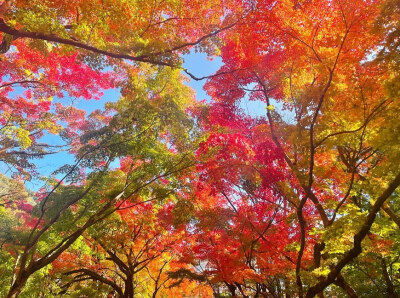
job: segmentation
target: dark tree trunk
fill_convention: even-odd
[[[27,281],[30,274],[26,274],[26,273],[24,270],[23,272],[19,272],[15,280],[12,284],[8,293],[6,297],[9,298],[15,298],[19,296],[19,295],[22,291]]]
[[[398,298],[398,294],[396,293],[395,288],[394,286],[387,270],[387,267],[386,262],[384,258],[382,258],[381,262],[383,275],[385,280],[386,286],[386,290],[389,298]]]
[[[133,276],[127,276],[127,278],[125,282],[125,290],[123,298],[133,298],[134,296]]]
[[[236,286],[232,284],[226,283],[227,286],[232,296],[233,297],[237,297],[236,294]]]
[[[350,298],[358,298],[358,296],[354,289],[347,283],[341,274],[339,274],[334,284],[342,288],[347,294]]]

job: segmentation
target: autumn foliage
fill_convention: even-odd
[[[313,1],[225,0],[105,1],[43,1],[8,0],[0,2],[0,288],[0,297],[398,297],[400,282],[400,226],[399,187],[400,39],[400,4],[393,0]],[[200,51],[221,68],[215,73],[200,78],[184,61]],[[202,81],[210,99],[197,98],[189,80]],[[248,106],[258,107],[257,111],[249,112]]]

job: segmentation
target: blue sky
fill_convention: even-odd
[[[183,66],[189,70],[193,74],[198,77],[208,76],[215,73],[222,65],[222,61],[220,57],[213,58],[213,60],[211,61],[207,59],[207,55],[203,53],[192,53],[183,57],[185,61]],[[209,97],[203,89],[204,84],[206,80],[199,81],[191,80],[187,84],[196,90],[196,96],[197,100],[201,100],[205,99],[209,100]]]
[[[192,54],[185,56],[185,60],[184,67],[188,69],[191,73],[198,77],[207,76],[215,73],[222,65],[222,61],[220,57],[215,57],[212,61],[208,60],[206,54],[200,53],[192,53]],[[262,102],[249,101],[248,98],[244,98],[239,105],[243,110],[246,113],[253,116],[265,116],[265,109],[266,105]],[[209,100],[210,98],[203,89],[204,84],[206,80],[200,81],[192,80],[187,84],[196,90],[196,97],[199,101],[204,99]]]
[[[184,57],[185,62],[183,66],[189,70],[193,74],[198,77],[207,76],[216,72],[222,65],[221,58],[217,57],[211,60],[207,59],[206,53],[192,53],[185,56]],[[61,100],[57,98],[55,101],[59,100],[66,104],[72,104],[78,108],[86,110],[88,115],[94,110],[104,108],[104,103],[118,100],[120,94],[119,93],[118,89],[106,90],[103,97],[99,100],[90,100],[65,98]],[[59,167],[67,163],[71,164],[75,161],[72,156],[66,152],[62,152],[56,154],[47,156],[42,159],[37,161],[38,172],[44,176],[48,176]],[[265,116],[265,104],[261,102],[251,102],[244,98],[240,104],[244,111],[245,112],[253,116]],[[209,100],[210,98],[203,89],[205,80],[199,81],[190,80],[187,84],[195,90],[197,100]],[[43,138],[42,141],[54,145],[60,145],[60,138],[57,136],[50,135]],[[37,179],[27,182],[26,186],[33,190],[37,190],[42,186],[43,182]]]
[[[220,67],[222,63],[220,58],[216,58],[211,61],[207,59],[206,54],[200,53],[191,53],[191,54],[184,56],[184,67],[197,76],[206,76],[215,73]],[[83,109],[89,114],[95,110],[104,108],[105,103],[118,100],[120,94],[118,89],[111,90],[106,90],[103,97],[99,100],[72,99],[72,98],[55,99],[54,102],[61,102],[66,105],[72,104],[78,108]],[[41,176],[50,176],[52,172],[61,166],[68,163],[71,164],[74,162],[74,157],[66,152],[62,152],[55,154],[46,156],[42,159],[36,160],[37,169]],[[199,101],[204,99],[209,100],[209,97],[203,89],[205,81],[198,81],[190,80],[187,84],[196,91],[196,97]],[[47,135],[40,140],[51,145],[60,145],[60,137],[53,135]],[[32,190],[38,190],[44,183],[38,179],[34,179],[26,183],[27,187]]]

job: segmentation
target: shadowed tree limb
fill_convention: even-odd
[[[306,297],[313,297],[324,290],[328,286],[334,282],[340,273],[342,269],[359,255],[362,251],[361,242],[369,232],[373,223],[374,223],[377,214],[385,202],[392,194],[395,190],[400,184],[400,172],[382,194],[378,198],[372,208],[358,233],[354,237],[354,242],[353,246],[335,266],[333,266],[328,275],[322,280],[315,285],[309,288],[307,292]]]
[[[113,58],[130,60],[130,61],[147,63],[155,65],[167,66],[180,69],[195,80],[202,80],[226,74],[228,72],[223,72],[209,76],[198,77],[189,72],[187,69],[175,64],[157,59],[162,57],[162,55],[173,53],[181,49],[197,45],[205,40],[217,35],[220,33],[233,27],[238,23],[238,20],[226,26],[202,36],[193,42],[187,42],[177,46],[150,54],[135,56],[127,54],[113,52],[92,46],[73,39],[63,38],[56,35],[20,30],[11,27],[0,17],[0,31],[6,34],[12,38],[3,38],[2,44],[0,46],[0,54],[5,53],[8,51],[11,45],[12,41],[18,38],[27,38],[57,43],[71,46],[107,56]]]

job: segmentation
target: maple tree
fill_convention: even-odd
[[[179,84],[179,72],[164,69],[155,74],[155,69],[149,68],[148,73],[153,75],[138,81],[136,77],[122,89],[123,98],[119,101],[109,105],[106,111],[92,113],[87,120],[82,121],[79,117],[80,113],[75,113],[78,117],[71,117],[73,111],[68,107],[70,125],[64,131],[64,138],[69,139],[77,159],[75,165],[65,165],[58,171],[65,176],[60,180],[49,180],[48,187],[36,194],[38,203],[32,212],[31,230],[16,250],[15,255],[20,254],[20,260],[16,260],[18,268],[9,296],[14,290],[17,294],[26,282],[28,277],[52,262],[83,234],[85,230],[107,217],[127,202],[131,204],[142,204],[141,197],[145,195],[149,197],[146,201],[160,200],[166,197],[173,189],[173,176],[193,164],[190,157],[190,142],[186,141],[193,122],[184,114],[185,106],[190,103],[192,97],[189,88]],[[115,169],[110,168],[110,163],[120,158],[121,166]],[[148,98],[146,89],[154,89],[152,98]],[[164,186],[161,178],[172,180]],[[170,121],[169,116],[182,120],[178,122]],[[64,181],[71,181],[71,184],[64,184]],[[173,79],[170,83],[164,78]],[[136,100],[132,100],[132,96],[136,96]],[[133,117],[136,123],[132,124]],[[76,133],[80,136],[77,140]]]
[[[385,235],[381,232],[384,228],[378,227],[380,220],[375,221],[382,205],[392,219],[396,219],[395,213],[385,203],[395,192],[400,180],[395,164],[397,148],[392,147],[386,138],[383,126],[390,125],[390,115],[397,110],[396,94],[390,91],[388,82],[395,74],[387,65],[371,58],[385,42],[387,36],[376,30],[375,20],[381,12],[378,2],[353,1],[349,3],[308,1],[303,2],[281,1],[277,2],[259,1],[253,13],[248,15],[246,20],[224,35],[225,45],[221,50],[224,64],[219,72],[230,74],[213,77],[205,87],[215,101],[214,109],[223,109],[228,121],[222,124],[236,130],[246,125],[238,122],[236,126],[230,122],[237,121],[240,110],[232,108],[247,96],[250,101],[263,101],[266,105],[266,117],[259,120],[268,123],[269,129],[265,134],[274,143],[286,162],[287,180],[287,186],[279,185],[280,192],[295,210],[300,237],[294,276],[290,278],[289,289],[301,296],[312,297],[320,293],[333,283],[341,287],[350,296],[356,296],[354,289],[348,284],[341,272],[364,250],[363,255],[371,254],[376,246],[389,245],[395,233],[393,229]],[[208,116],[219,125],[221,115],[211,111]],[[394,289],[392,276],[386,279],[388,291]],[[237,181],[234,175],[230,181]],[[393,126],[390,131],[398,131]]]
[[[121,208],[113,219],[103,223],[101,227],[97,226],[90,229],[80,245],[74,245],[73,251],[64,253],[53,263],[52,270],[62,275],[60,279],[66,281],[60,285],[60,293],[84,291],[89,296],[88,289],[95,290],[91,295],[95,295],[100,289],[93,285],[93,281],[102,284],[120,297],[133,297],[137,295],[149,297],[154,297],[158,295],[183,297],[193,291],[193,286],[187,283],[179,295],[175,295],[171,287],[176,282],[166,273],[174,268],[181,268],[174,260],[174,246],[177,239],[175,234],[169,235],[157,218],[157,205],[152,202],[127,209]],[[87,283],[83,288],[82,283]]]
[[[76,155],[76,165],[62,167],[57,173],[66,173],[60,181],[49,181],[49,188],[37,194],[36,205],[30,220],[31,231],[16,249],[14,275],[8,297],[18,295],[31,275],[48,265],[76,240],[86,229],[118,208],[119,200],[124,193],[129,197],[151,184],[157,198],[164,195],[162,188],[154,189],[154,184],[159,178],[168,176],[187,166],[187,153],[180,157],[180,149],[187,148],[185,139],[191,125],[184,112],[185,106],[192,96],[183,85],[176,69],[181,69],[180,54],[187,52],[189,47],[196,46],[212,51],[212,46],[207,43],[210,38],[232,25],[236,18],[220,18],[226,13],[224,5],[218,9],[213,3],[168,1],[155,2],[150,5],[139,1],[130,1],[128,11],[125,4],[118,1],[91,5],[87,2],[71,3],[60,2],[2,1],[0,26],[2,34],[1,52],[4,56],[2,84],[3,139],[2,160],[25,174],[33,164],[28,163],[29,157],[38,157],[52,152],[43,150],[52,146],[37,142],[46,130],[52,133],[59,133],[69,146],[69,152]],[[130,98],[108,107],[106,112],[94,112],[86,122],[84,112],[72,107],[56,104],[54,113],[50,108],[51,96],[83,97],[87,99],[98,99],[103,89],[120,87],[122,95]],[[126,158],[138,164],[129,166],[137,171],[133,174],[125,167],[126,185],[117,191],[116,180],[123,179],[123,173],[112,171],[108,173],[110,162],[120,158]],[[157,77],[155,69],[150,69],[145,65],[135,65],[121,61],[121,59],[168,67],[169,71],[160,69]],[[76,227],[54,237],[68,222]],[[20,96],[14,96],[15,86],[25,87]],[[202,11],[202,18],[194,17],[193,6]],[[111,74],[103,68],[113,68],[117,74]],[[115,188],[112,194],[103,193],[110,187]],[[69,181],[73,184],[63,186],[64,181]],[[98,200],[88,200],[95,194]],[[84,172],[85,167],[89,172],[87,178]],[[46,243],[38,250],[37,245]],[[149,77],[148,82],[140,77]],[[135,102],[132,110],[130,101]],[[213,15],[209,15],[212,6]],[[126,26],[120,26],[122,20]]]
[[[192,1],[155,1],[151,4],[140,1],[121,2],[115,1],[92,3],[86,1],[68,2],[60,1],[47,3],[27,1],[2,1],[0,9],[0,30],[2,39],[0,51],[7,58],[1,66],[2,125],[3,135],[1,154],[2,161],[16,168],[21,173],[29,175],[28,169],[35,166],[28,159],[61,150],[37,141],[45,131],[52,133],[59,133],[62,127],[57,123],[58,117],[49,111],[53,96],[62,97],[66,95],[88,99],[99,99],[103,90],[119,86],[111,74],[103,69],[118,66],[121,58],[137,63],[146,63],[182,69],[180,55],[188,52],[190,47],[194,46],[212,53],[215,49],[210,40],[219,33],[234,25],[238,17],[229,12],[229,7],[212,2]],[[19,96],[14,96],[15,87],[22,89]],[[190,72],[184,69],[189,74],[194,77]]]
[[[90,297],[187,297],[343,297],[397,297],[400,284],[398,251],[400,243],[399,187],[400,182],[398,134],[399,94],[399,3],[393,0],[315,1],[282,0],[194,1],[176,0],[156,1],[37,1],[0,1],[0,159],[8,171],[0,179],[0,246],[1,295],[11,297],[68,295]],[[23,183],[38,176],[37,159],[66,150],[76,161],[56,169],[51,177],[43,177],[44,187],[35,193],[24,188]],[[182,66],[184,54],[199,51],[222,58],[222,66],[216,74],[200,78]],[[75,105],[74,99],[99,100],[107,89],[117,89],[120,97],[89,114]],[[195,80],[207,79],[204,87],[211,100],[195,103],[193,90],[186,86],[184,75]],[[256,115],[246,112],[244,105],[260,102],[266,109]],[[61,140],[56,146],[44,140],[50,133]]]

